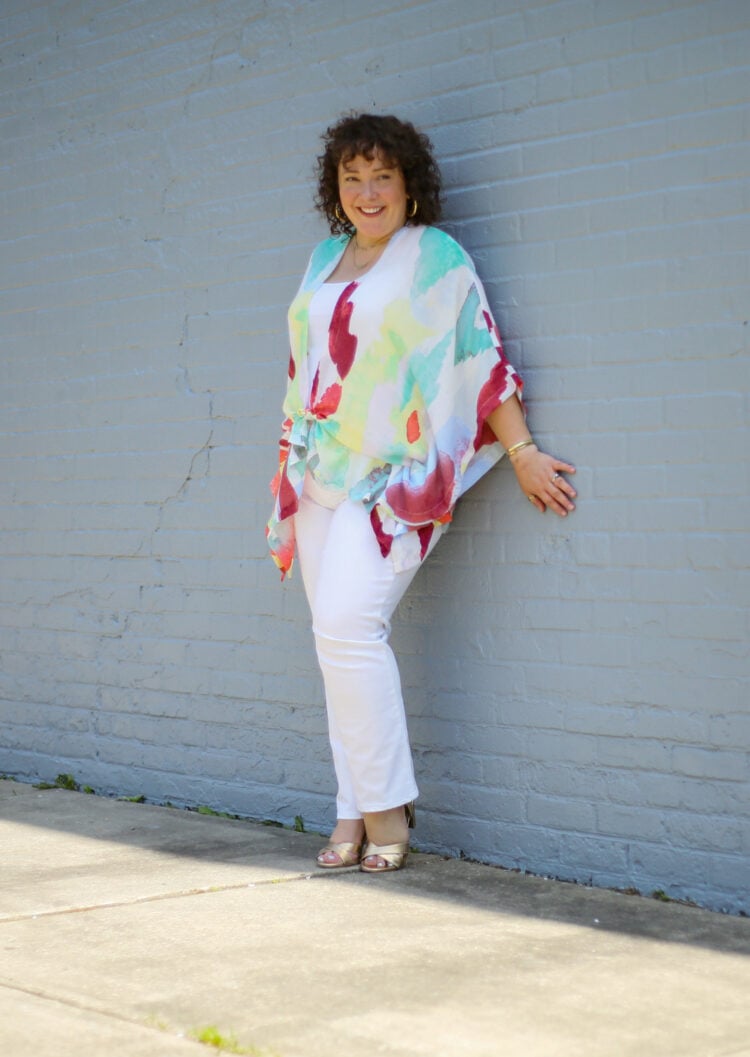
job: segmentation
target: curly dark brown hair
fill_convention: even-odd
[[[376,151],[391,165],[400,168],[404,178],[407,196],[417,204],[415,216],[407,218],[406,224],[433,224],[441,217],[441,178],[429,138],[408,122],[391,115],[363,114],[346,115],[327,129],[323,136],[324,151],[317,159],[318,186],[315,201],[316,208],[325,216],[332,234],[351,234],[354,230],[341,208],[339,195],[338,172],[339,163],[350,161],[359,154],[370,161]],[[335,213],[338,205],[340,216]]]

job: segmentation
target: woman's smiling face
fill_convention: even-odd
[[[407,199],[405,182],[401,169],[393,165],[375,149],[371,160],[361,154],[339,163],[338,172],[339,193],[343,210],[349,220],[353,225],[361,242],[371,244],[388,238],[404,225],[406,219]]]

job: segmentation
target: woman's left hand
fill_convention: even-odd
[[[527,497],[538,510],[543,513],[549,508],[562,517],[575,509],[573,501],[577,492],[562,474],[575,474],[575,467],[539,450],[534,446],[528,446],[510,458],[520,486]]]

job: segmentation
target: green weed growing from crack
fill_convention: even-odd
[[[235,1054],[239,1057],[278,1057],[278,1055],[266,1049],[261,1049],[252,1045],[245,1045],[240,1043],[234,1034],[223,1034],[214,1024],[194,1029],[186,1033],[178,1030],[157,1014],[151,1014],[142,1022],[149,1027],[166,1034],[188,1037],[206,1046],[211,1047],[219,1053]]]
[[[200,805],[196,808],[187,810],[195,810],[196,813],[209,816],[234,820],[238,820],[240,816],[226,812],[221,812],[204,805]]]
[[[72,774],[62,773],[57,775],[54,782],[41,781],[32,787],[41,790],[62,789],[96,795],[96,790],[88,784],[81,786]],[[199,805],[186,807],[187,812],[194,812],[202,815],[231,820],[243,820],[243,816],[236,814],[216,810],[206,805]],[[303,817],[297,814],[293,826],[288,826],[281,822],[269,819],[263,820],[248,819],[248,821],[259,821],[262,825],[285,829],[292,829],[298,832],[306,832]],[[144,793],[132,796],[120,796],[116,798],[118,801],[139,804],[146,803],[147,799]],[[11,775],[0,774],[0,779],[15,780]],[[162,806],[175,808],[175,805],[167,800]]]
[[[195,1029],[189,1033],[190,1037],[221,1052],[239,1055],[246,1055],[246,1057],[274,1057],[267,1051],[262,1051],[254,1046],[245,1046],[240,1044],[235,1036],[231,1034],[226,1036],[221,1033],[215,1026],[210,1025],[201,1028]]]
[[[80,791],[80,787],[72,774],[62,773],[57,775],[54,783],[50,783],[42,781],[35,785],[34,788],[42,790],[60,788],[72,791]]]

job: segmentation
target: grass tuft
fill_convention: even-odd
[[[224,1035],[214,1026],[210,1025],[190,1031],[190,1037],[203,1044],[214,1048],[221,1052],[239,1055],[246,1055],[246,1057],[262,1057],[261,1051],[252,1046],[248,1047],[241,1045],[234,1035]]]
[[[55,783],[56,786],[70,791],[79,791],[80,789],[79,783],[77,782],[72,774],[62,773],[56,776]]]
[[[232,814],[225,812],[218,811],[206,805],[199,805],[194,809],[187,809],[189,810],[193,810],[197,813],[203,815],[234,820],[240,819],[238,815]]]
[[[80,787],[72,774],[62,773],[58,775],[53,783],[42,781],[34,785],[33,788],[41,790],[55,789],[60,788],[72,791],[80,791]]]

